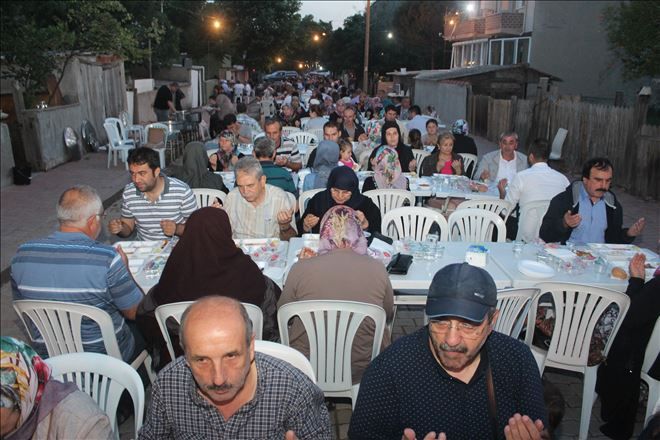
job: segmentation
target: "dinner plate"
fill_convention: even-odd
[[[555,275],[555,270],[546,264],[544,263],[531,260],[521,260],[518,264],[518,270],[523,274],[529,277],[534,278],[547,278],[551,277]]]

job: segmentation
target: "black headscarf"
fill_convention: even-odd
[[[354,209],[358,209],[363,200],[364,196],[360,193],[359,186],[359,180],[356,174],[350,167],[340,166],[332,170],[327,180],[326,193],[328,207],[331,207],[337,204],[332,197],[330,192],[331,188],[336,188],[342,190],[351,191],[351,198],[344,204]]]
[[[397,151],[401,146],[405,146],[402,137],[399,125],[396,121],[386,121],[383,125],[381,129],[381,146],[388,146],[386,138],[386,133],[387,129],[392,128],[396,128],[398,135],[398,143],[396,147]]]
[[[398,123],[395,121],[386,121],[381,128],[381,146],[388,146],[386,139],[386,131],[390,128],[395,128],[399,136],[397,145],[395,149],[396,149],[403,172],[410,172],[415,170],[409,170],[409,163],[415,158],[411,148],[404,143]],[[374,148],[370,156],[367,170],[373,171],[372,161],[376,156],[378,148]]]

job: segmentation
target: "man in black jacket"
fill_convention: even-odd
[[[567,187],[565,191],[559,194],[552,199],[540,229],[540,238],[547,242],[560,242],[564,244],[568,241],[579,243],[631,243],[637,235],[641,233],[645,224],[645,218],[640,218],[629,228],[622,228],[623,218],[622,208],[613,193],[609,191],[613,173],[613,166],[607,158],[594,158],[584,164],[582,174],[582,181],[576,181]]]

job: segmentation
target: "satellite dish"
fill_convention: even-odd
[[[87,120],[83,120],[81,127],[81,133],[82,137],[83,145],[86,151],[91,152],[99,152],[99,142],[94,128],[92,124]]]
[[[78,142],[79,141],[78,136],[73,128],[67,126],[64,130],[64,142],[69,156],[72,160],[76,161],[81,159],[81,154]]]

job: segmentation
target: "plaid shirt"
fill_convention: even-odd
[[[323,392],[302,372],[284,361],[256,352],[255,359],[258,375],[255,397],[238,410],[229,420],[225,420],[215,407],[199,394],[196,383],[184,357],[180,357],[162,370],[153,386],[151,403],[146,420],[139,433],[139,440],[193,438],[245,440],[264,439],[284,439],[286,431],[293,430],[298,439],[332,439],[328,410],[325,405]]]

